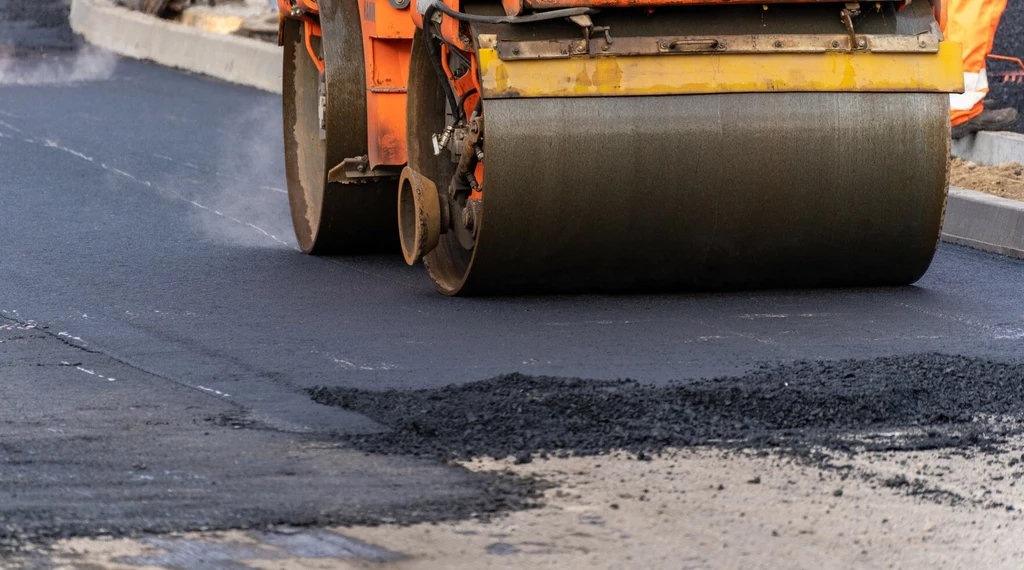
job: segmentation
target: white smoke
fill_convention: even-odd
[[[91,46],[86,46],[76,52],[42,57],[14,57],[12,48],[6,49],[0,45],[0,85],[50,85],[107,80],[112,76],[117,65],[117,56],[110,52]]]
[[[179,178],[167,184],[190,196],[199,206],[192,220],[212,239],[237,245],[264,247],[276,245],[296,248],[290,220],[284,170],[280,110],[280,101],[275,99],[271,102],[256,105],[239,111],[217,126],[215,138],[217,142],[212,164],[202,166],[174,159]]]

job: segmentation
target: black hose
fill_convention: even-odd
[[[426,11],[428,13],[436,9],[449,16],[465,22],[489,24],[520,24],[559,19],[573,16],[593,14],[598,10],[582,7],[561,9],[541,12],[524,16],[488,16],[469,14],[452,9],[440,1],[436,1],[429,6]],[[429,18],[426,13],[424,19]]]
[[[456,123],[463,114],[450,83],[449,79],[442,66],[441,61],[441,57],[430,31],[424,25],[423,35],[428,58],[430,59],[452,111]],[[434,9],[439,5],[435,3],[428,7],[424,16],[424,22],[429,23]]]
[[[465,118],[465,113],[452,88],[449,79],[443,69],[440,59],[440,54],[432,38],[429,27],[435,9],[451,17],[465,22],[491,24],[519,24],[552,20],[581,15],[596,13],[594,9],[581,7],[547,11],[524,16],[487,16],[467,14],[453,9],[439,1],[435,1],[426,8],[423,17],[425,23],[424,30],[424,40],[428,55],[441,83],[456,122]],[[467,92],[464,97],[471,93]]]
[[[462,94],[458,101],[458,106],[460,110],[463,110],[464,104],[468,97],[477,92],[477,88],[472,88]],[[464,112],[463,115],[464,117]]]

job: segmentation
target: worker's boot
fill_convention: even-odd
[[[982,113],[961,124],[952,127],[951,134],[952,139],[958,139],[980,131],[998,131],[1011,129],[1018,123],[1018,111],[1012,107],[992,108],[996,104],[986,101],[985,108]]]

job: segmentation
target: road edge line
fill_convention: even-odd
[[[158,64],[210,76],[234,83],[258,88],[270,92],[281,93],[282,50],[274,44],[252,39],[213,33],[171,22],[116,6],[105,0],[72,0],[69,20],[73,30],[91,44],[130,58],[152,61]]]
[[[942,240],[1010,257],[1024,259],[1024,202],[999,197],[963,188],[950,187],[947,201],[945,221],[942,230]]]

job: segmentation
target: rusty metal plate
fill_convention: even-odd
[[[766,34],[762,35],[723,35],[648,37],[613,37],[611,43],[602,35],[592,37],[589,41],[582,38],[556,40],[519,41],[495,40],[491,41],[503,61],[565,58],[582,55],[601,56],[676,55],[683,54],[706,54],[710,53],[731,54],[814,53],[858,51],[882,53],[937,53],[939,49],[939,37],[933,34],[922,34],[918,36],[894,35],[857,35],[855,43],[847,34]]]

